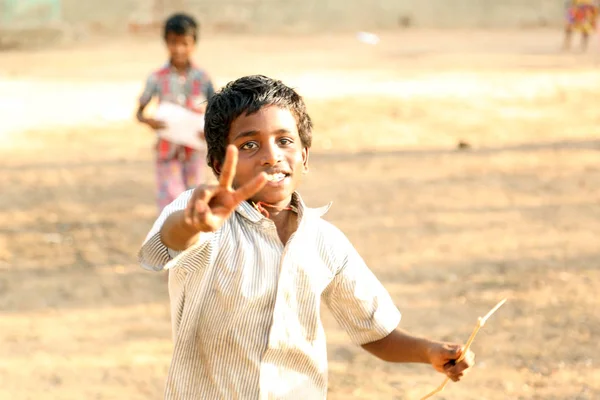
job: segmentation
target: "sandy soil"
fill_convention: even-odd
[[[452,32],[408,31],[382,34],[380,46],[361,45],[352,35],[308,37],[206,37],[198,56],[219,85],[242,74],[259,72],[285,79],[305,95],[316,124],[311,173],[301,190],[310,206],[335,201],[327,218],[345,231],[403,310],[403,328],[440,339],[465,341],[477,319],[504,296],[510,300],[484,328],[474,345],[479,363],[462,383],[450,385],[438,399],[600,399],[600,365],[597,342],[600,331],[600,133],[598,43],[594,42],[588,54],[559,53],[560,33],[548,31],[500,32]],[[152,37],[105,41],[97,40],[81,45],[30,52],[0,52],[0,399],[161,399],[171,350],[168,298],[164,276],[143,271],[135,263],[135,252],[155,217],[152,133],[131,121],[136,97],[147,73],[164,61],[161,43]],[[324,319],[329,337],[331,399],[418,399],[443,379],[428,366],[385,364],[353,346],[327,313]],[[471,150],[457,151],[458,141],[470,143]]]

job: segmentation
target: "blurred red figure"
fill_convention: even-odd
[[[570,49],[572,36],[573,32],[580,32],[582,36],[581,43],[582,52],[586,50],[589,42],[589,37],[596,29],[596,24],[598,16],[599,5],[597,0],[568,0],[566,6],[566,19],[565,34],[564,49],[566,50]]]
[[[214,87],[206,72],[193,64],[191,59],[198,39],[198,24],[192,17],[184,14],[175,14],[166,21],[164,28],[164,39],[169,55],[169,62],[149,76],[139,102],[137,113],[137,120],[156,130],[166,127],[165,122],[144,116],[144,110],[153,98],[157,97],[160,102],[171,102],[198,113],[204,114],[206,102],[214,93]],[[156,146],[156,164],[157,204],[160,211],[186,190],[193,188],[205,181],[206,152],[170,142],[159,137]]]

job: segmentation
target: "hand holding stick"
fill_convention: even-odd
[[[486,322],[508,299],[503,299],[492,309],[483,317],[479,317],[477,324],[471,334],[465,346],[460,358],[456,360],[456,364],[457,363],[461,362],[468,351],[476,336],[480,329],[484,326]],[[420,400],[425,400],[430,398],[444,390],[444,389],[450,380],[448,376],[440,386],[422,398]]]

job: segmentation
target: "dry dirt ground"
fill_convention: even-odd
[[[600,79],[600,44],[594,41],[588,54],[561,53],[559,31],[490,32],[411,31],[384,33],[378,46],[362,45],[352,34],[311,37],[205,37],[197,57],[220,85],[243,74],[260,72],[287,80],[305,95],[316,124],[311,173],[301,190],[310,206],[335,202],[327,218],[345,231],[403,311],[402,327],[437,339],[465,341],[477,319],[504,296],[509,302],[490,320],[473,345],[479,363],[462,383],[449,385],[439,399],[600,399],[600,364],[597,341],[600,334]],[[0,399],[161,399],[171,352],[167,289],[163,275],[143,271],[136,265],[135,254],[155,216],[152,133],[131,121],[136,98],[145,76],[165,59],[159,39],[94,40],[75,46],[0,54]],[[417,399],[439,384],[443,378],[427,366],[385,364],[353,346],[327,313],[325,319],[329,342],[331,399]],[[461,140],[471,144],[471,150],[458,151],[455,145]]]

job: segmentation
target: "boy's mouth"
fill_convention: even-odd
[[[289,174],[281,172],[277,172],[279,173],[269,174],[267,176],[267,181],[269,182],[276,183],[280,182],[290,175]]]

